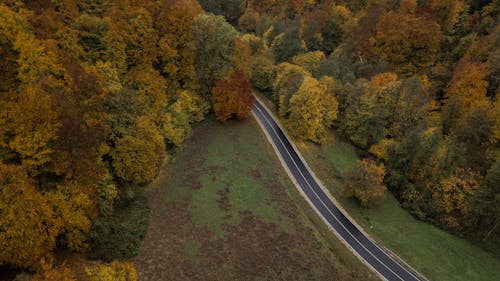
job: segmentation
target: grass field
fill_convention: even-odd
[[[467,241],[450,234],[432,225],[416,220],[403,209],[393,195],[389,193],[380,205],[372,209],[362,209],[355,200],[344,198],[339,194],[339,188],[342,182],[343,173],[356,162],[359,158],[355,148],[347,142],[331,134],[327,145],[320,146],[303,142],[298,144],[299,149],[317,175],[353,218],[368,232],[377,240],[387,248],[396,253],[408,263],[431,280],[462,280],[466,281],[477,280],[500,280],[500,261],[489,253]]]
[[[240,122],[231,122],[223,125],[211,120],[205,121],[196,127],[193,134],[180,150],[174,153],[171,160],[149,192],[149,204],[151,211],[147,233],[135,262],[138,269],[140,280],[373,280],[378,279],[339,242],[312,210],[291,183],[259,127],[253,119]]]

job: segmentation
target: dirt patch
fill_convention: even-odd
[[[221,209],[228,212],[231,207],[228,196],[230,191],[230,187],[227,187],[223,189],[217,191],[217,196],[218,194],[217,200],[216,200],[219,207]]]
[[[209,241],[200,248],[199,253],[202,268],[210,273],[208,280],[223,280],[226,272],[218,270],[221,264],[230,264],[232,273],[235,280],[253,280],[257,277],[264,277],[274,280],[311,280],[315,279],[313,268],[320,268],[322,273],[322,280],[345,280],[350,278],[342,272],[337,271],[327,258],[316,258],[320,256],[316,254],[307,257],[303,256],[305,249],[320,251],[320,245],[316,243],[308,231],[302,229],[299,236],[280,231],[275,223],[266,223],[255,218],[252,214],[247,212],[240,223],[236,225],[227,224],[222,227],[227,234],[222,238]]]

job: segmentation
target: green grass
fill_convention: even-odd
[[[380,205],[372,209],[362,209],[355,200],[341,197],[339,193],[343,173],[359,159],[356,149],[351,145],[332,134],[327,145],[320,146],[310,143],[299,143],[298,147],[312,168],[330,191],[357,222],[378,241],[431,280],[500,280],[500,261],[491,254],[465,240],[450,234],[430,224],[418,221],[402,208],[394,196],[389,193]]]
[[[371,280],[377,279],[329,230],[301,196],[291,182],[254,119],[220,124],[210,119],[196,126],[192,137],[188,139],[184,146],[173,154],[171,160],[150,192],[149,204],[151,209],[148,231],[139,255],[135,261],[141,280],[165,280],[175,278],[186,280]]]

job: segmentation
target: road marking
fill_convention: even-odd
[[[339,219],[325,203],[323,199],[320,197],[312,186],[310,182],[304,175],[301,170],[298,166],[296,161],[285,144],[280,136],[275,129],[272,123],[268,119],[268,118],[258,106],[254,107],[259,111],[274,133],[285,150],[300,174],[306,183],[317,198],[326,209],[332,216],[352,238],[369,254],[379,262],[383,266],[401,280],[405,280],[396,273],[389,267],[383,262],[373,253],[362,244],[350,231]],[[414,275],[403,267],[391,257],[375,243],[369,239],[368,239],[371,243],[381,251],[384,255],[401,268],[406,272],[413,277],[418,280]],[[364,260],[368,263],[365,258],[360,255]],[[330,201],[332,204],[334,203]]]

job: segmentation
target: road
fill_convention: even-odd
[[[374,271],[381,278],[387,280],[420,280],[416,275],[396,260],[363,232],[341,211],[326,193],[308,167],[304,162],[286,135],[270,113],[258,99],[252,110],[252,112],[266,134],[267,138],[271,142],[283,165],[299,190],[313,208],[339,239],[345,243],[358,258]]]

